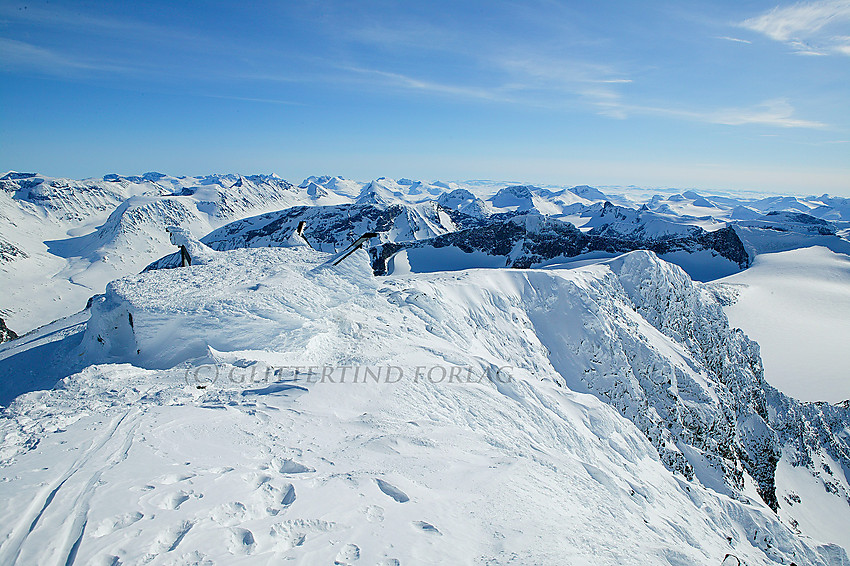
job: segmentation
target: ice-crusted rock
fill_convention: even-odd
[[[15,339],[19,336],[13,331],[7,327],[5,321],[0,317],[0,343],[6,342]]]
[[[191,258],[192,264],[199,265],[209,262],[216,252],[204,244],[192,235],[190,231],[184,228],[174,226],[170,226],[166,229],[170,236],[170,240],[172,244],[185,249],[189,254]]]
[[[716,407],[713,416],[722,415],[722,420],[698,421],[688,427],[699,448],[712,447],[715,455],[720,456],[724,475],[729,484],[741,488],[739,463],[757,483],[759,496],[775,510],[779,504],[775,491],[775,471],[784,447],[792,449],[799,465],[810,465],[813,452],[824,451],[850,470],[850,445],[842,432],[850,423],[850,410],[846,407],[815,403],[801,403],[778,392],[765,381],[758,346],[739,330],[731,328],[714,295],[707,287],[694,283],[677,266],[659,261],[646,252],[633,252],[609,263],[641,316],[660,331],[684,346],[704,367],[716,393],[710,404]],[[733,424],[734,435],[729,435],[730,429],[726,423]]]
[[[189,261],[191,265],[202,265],[210,261],[214,256],[216,251],[207,246],[192,235],[190,231],[184,228],[176,226],[170,226],[165,229],[169,235],[171,243],[181,249],[158,260],[147,266],[144,271],[160,269],[168,269],[180,267],[184,264],[183,252],[184,248],[189,257]]]
[[[295,229],[291,234],[282,247],[311,247],[309,243],[298,229]]]
[[[0,239],[0,263],[11,262],[20,259],[24,259],[29,257],[27,253],[16,246],[10,243]]]
[[[241,220],[227,225],[209,234],[201,240],[215,250],[227,250],[245,247],[277,247],[284,246],[301,221],[306,221],[305,237],[313,246],[328,252],[345,247],[365,232],[379,232],[383,241],[400,241],[427,238],[447,233],[467,224],[478,223],[477,219],[457,211],[445,208],[432,201],[418,204],[397,204],[381,207],[370,204],[347,204],[332,206],[294,207]]]
[[[587,233],[581,232],[571,224],[533,212],[526,214],[512,213],[492,216],[473,227],[419,241],[386,242],[371,250],[374,272],[379,275],[386,273],[388,260],[401,250],[423,248],[456,248],[466,254],[482,253],[488,256],[503,256],[505,267],[528,268],[558,258],[567,258],[590,252],[622,253],[640,249],[648,249],[660,254],[679,252],[696,252],[705,251],[725,259],[741,268],[749,265],[749,258],[734,230],[728,227],[711,233],[694,226],[678,227],[675,234],[648,235],[642,223],[634,223],[635,230],[627,235],[604,224],[604,229],[594,229]]]

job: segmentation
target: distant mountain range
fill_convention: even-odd
[[[0,178],[0,273],[8,290],[0,304],[0,314],[11,327],[24,332],[73,312],[117,277],[139,271],[174,250],[164,229],[169,225],[182,226],[216,250],[281,245],[302,220],[307,222],[305,237],[316,249],[327,251],[343,248],[367,230],[379,233],[370,246],[375,274],[389,273],[396,269],[422,271],[494,266],[532,267],[645,248],[684,268],[696,280],[710,280],[746,268],[757,254],[820,244],[840,253],[850,253],[850,199],[829,196],[744,198],[687,191],[638,199],[634,189],[616,193],[584,185],[571,187],[541,187],[484,181],[462,183],[382,178],[363,183],[332,176],[313,176],[296,185],[273,175],[217,175],[175,177],[153,172],[135,176],[107,175],[100,179],[73,180],[11,171]]]

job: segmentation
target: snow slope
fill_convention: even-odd
[[[758,255],[753,266],[746,270],[725,278],[720,282],[731,285],[738,298],[725,309],[731,323],[741,328],[760,344],[767,380],[783,392],[802,400],[838,402],[850,398],[850,293],[850,257],[819,246]]]
[[[787,422],[820,431],[818,423],[790,415],[811,410],[782,397],[768,402],[759,382],[757,349],[728,327],[712,295],[676,268],[643,251],[579,269],[518,270],[497,269],[375,278],[362,250],[335,268],[324,263],[330,256],[300,247],[239,249],[210,254],[200,266],[146,272],[115,281],[95,303],[78,347],[52,355],[82,360],[89,366],[52,389],[18,396],[0,420],[5,479],[0,495],[8,503],[0,513],[0,563],[247,563],[291,559],[297,563],[384,564],[455,563],[519,564],[719,564],[728,552],[751,564],[847,564],[847,554],[817,532],[796,533],[759,499],[768,487],[762,455],[786,450],[756,410],[773,423],[765,402]],[[798,447],[798,457],[846,448],[846,438],[835,434]],[[783,489],[823,480],[799,464],[800,479],[784,480]],[[847,520],[847,483],[837,478],[834,497]],[[0,362],[14,368],[23,351]]]

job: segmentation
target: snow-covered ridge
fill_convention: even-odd
[[[837,407],[815,410],[786,399],[765,384],[757,347],[739,331],[732,330],[712,293],[694,284],[680,268],[659,260],[650,252],[636,252],[611,261],[596,279],[584,277],[590,291],[575,286],[558,270],[517,275],[533,288],[534,301],[540,301],[538,285],[547,290],[547,321],[560,317],[573,323],[558,331],[536,332],[538,339],[550,354],[549,362],[572,390],[592,392],[632,419],[654,444],[666,466],[690,478],[703,473],[702,482],[732,494],[742,493],[744,469],[755,481],[760,495],[770,506],[776,508],[775,467],[782,449],[770,424],[768,393],[776,404],[793,406],[803,421],[798,425],[818,431],[819,443],[807,449],[825,450],[845,466],[850,466],[847,444],[815,415],[825,409],[832,420],[849,423],[847,410]],[[138,325],[145,320],[144,308],[135,312],[132,305],[164,300],[145,295],[145,278],[129,287],[110,286],[103,304],[108,305],[105,323],[99,324],[96,315],[88,333],[87,352],[105,349],[115,356],[111,328],[131,314]],[[170,336],[157,327],[151,330],[136,330],[156,337],[155,345],[127,342],[121,361],[149,364],[141,351],[156,352],[156,363],[171,366],[186,358],[203,356],[205,349],[188,335]],[[643,354],[647,340],[634,337],[642,331],[630,313],[634,309],[644,321],[677,344],[677,363],[671,363],[651,349]],[[268,331],[233,331],[242,324],[237,319],[250,314],[237,311],[220,321],[222,330],[248,340],[248,344],[212,343],[214,350],[250,348],[251,335],[266,335]],[[597,333],[591,341],[585,334],[599,312],[616,313],[615,323],[609,323],[608,333]],[[191,351],[172,358],[162,353],[176,349],[180,343]],[[531,300],[523,293],[515,301],[523,309]],[[204,321],[180,323],[180,328],[193,328]],[[156,296],[167,296],[166,290],[156,286]],[[451,318],[470,319],[470,314],[455,314]],[[519,363],[521,355],[518,351],[509,362]],[[573,324],[581,330],[578,335],[570,335]],[[787,409],[780,413],[780,421],[789,418]],[[291,350],[290,346],[278,345],[274,349]],[[514,288],[517,283],[505,283],[505,288]],[[117,326],[129,331],[126,322]],[[585,322],[576,326],[576,318]],[[842,487],[845,498],[850,494]]]
[[[772,391],[762,381],[757,347],[729,326],[713,295],[678,268],[642,251],[584,268],[535,270],[497,269],[373,278],[367,254],[359,251],[337,267],[323,265],[328,255],[308,248],[257,247],[214,252],[201,264],[131,276],[112,283],[95,303],[81,343],[68,357],[95,364],[52,391],[25,395],[12,404],[2,425],[12,469],[56,452],[54,437],[83,434],[89,423],[81,402],[125,431],[131,447],[126,466],[160,467],[134,444],[136,427],[157,450],[177,450],[195,475],[170,484],[121,474],[124,463],[112,464],[101,489],[127,510],[139,507],[139,540],[128,546],[104,499],[91,498],[90,528],[80,534],[79,558],[95,559],[100,548],[129,562],[147,553],[214,558],[229,556],[332,557],[354,544],[364,558],[414,560],[416,556],[508,562],[575,561],[604,553],[609,563],[636,564],[662,562],[718,563],[729,552],[752,564],[843,564],[845,551],[794,533],[792,520],[817,540],[817,525],[805,521],[821,501],[791,484],[776,484],[776,459],[793,452],[807,475],[835,492],[827,495],[846,507],[847,483],[839,464],[828,478],[814,467],[847,453],[847,408],[799,404]],[[402,379],[365,384],[340,373],[345,367],[397,367]],[[267,367],[333,368],[324,380],[284,371],[270,381],[245,383],[245,375],[268,376]],[[250,492],[245,454],[264,463],[271,496]],[[148,482],[158,498],[185,497],[177,507],[156,512],[134,482]],[[476,380],[429,379],[419,368],[461,368]],[[186,378],[213,362],[227,378],[212,384]],[[194,431],[183,440],[156,431],[176,418]],[[20,556],[39,557],[38,529],[15,548]],[[541,537],[570,508],[575,529]],[[168,533],[172,525],[197,524],[157,547],[156,528]],[[241,446],[239,459],[227,448],[204,452],[191,446],[221,445],[222,435]],[[780,521],[760,498],[790,514]],[[8,485],[28,498],[32,491],[19,481]],[[284,436],[255,436],[279,425]],[[365,523],[358,510],[385,520]],[[236,423],[255,435],[248,443]],[[226,463],[238,471],[215,474]],[[34,436],[41,436],[41,449],[32,450]],[[325,530],[308,527],[321,518]],[[60,488],[56,506],[68,498]],[[497,379],[503,367],[511,379]]]
[[[89,297],[102,291],[108,281],[139,270],[155,259],[172,250],[165,228],[171,225],[186,227],[199,237],[230,221],[260,213],[298,205],[335,204],[350,201],[347,197],[334,194],[311,194],[274,175],[222,175],[174,178],[156,172],[135,176],[106,175],[103,179],[72,180],[51,178],[33,174],[9,173],[0,178],[0,271],[6,290],[0,310],[17,328],[28,330],[79,310]]]

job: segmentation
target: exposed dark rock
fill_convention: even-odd
[[[582,254],[597,251],[620,253],[643,249],[662,254],[678,251],[695,252],[705,250],[710,250],[744,268],[749,266],[749,258],[736,232],[730,226],[710,233],[696,226],[686,235],[673,234],[654,237],[641,237],[640,232],[625,234],[612,229],[594,229],[587,233],[581,232],[571,224],[539,216],[530,230],[519,215],[495,215],[489,219],[472,228],[435,237],[426,240],[384,243],[372,249],[373,268],[375,275],[384,275],[387,270],[387,261],[401,249],[428,247],[439,248],[453,246],[467,253],[478,251],[494,256],[505,256],[505,266],[517,268],[527,268],[558,257],[572,257]],[[517,244],[521,244],[520,253],[516,252]]]
[[[19,259],[23,259],[28,257],[28,254],[16,246],[0,239],[0,263],[5,262],[10,262]]]
[[[15,339],[19,336],[13,331],[7,327],[4,320],[0,317],[0,343],[6,342]]]

